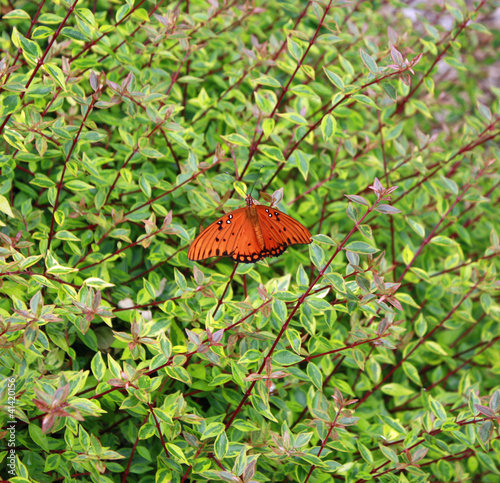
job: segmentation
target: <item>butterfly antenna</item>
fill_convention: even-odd
[[[250,196],[254,188],[256,183],[260,177],[260,173],[263,167],[263,166],[262,164],[259,170],[258,175],[252,186],[250,190],[249,194]]]

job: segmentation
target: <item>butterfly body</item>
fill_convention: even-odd
[[[258,204],[249,194],[246,199],[246,206],[227,213],[203,230],[190,247],[188,253],[188,258],[195,261],[217,256],[226,256],[237,262],[246,263],[254,263],[266,257],[275,257],[281,255],[289,245],[300,244],[308,244],[312,242],[310,233],[305,227],[291,217],[272,207]]]

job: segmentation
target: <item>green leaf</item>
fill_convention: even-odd
[[[356,100],[361,103],[369,106],[374,108],[378,110],[380,110],[373,100],[365,95],[361,94],[355,94],[351,96],[351,99]]]
[[[307,121],[304,117],[297,113],[293,112],[289,113],[279,113],[277,114],[278,116],[283,118],[290,122],[301,125],[308,125]]]
[[[54,34],[54,32],[51,28],[43,26],[38,26],[33,32],[31,36],[32,39],[43,39],[48,37]]]
[[[260,351],[254,350],[248,350],[242,355],[238,361],[238,364],[249,364],[261,361],[263,357],[263,355]]]
[[[337,123],[335,119],[331,114],[328,114],[323,117],[321,124],[321,130],[323,138],[325,142],[329,140],[332,137],[336,130]]]
[[[386,204],[380,204],[375,207],[374,210],[380,213],[387,214],[397,214],[402,212],[398,209],[393,206]]]
[[[57,185],[52,180],[43,174],[41,173],[35,173],[35,177],[30,181],[30,184],[34,184],[35,186],[39,186],[43,188],[52,188],[50,187]]]
[[[439,419],[444,422],[447,419],[446,412],[443,405],[438,401],[431,396],[429,394],[429,401],[431,409],[434,415]]]
[[[55,65],[51,64],[44,64],[43,67],[46,72],[55,80],[56,84],[64,90],[66,90],[66,80],[64,74],[60,68]]]
[[[177,80],[178,83],[183,84],[196,84],[203,83],[204,79],[190,75],[186,75],[181,77]]]
[[[355,195],[343,195],[346,197],[351,201],[354,203],[360,204],[366,206],[370,206],[370,204],[363,196]]]
[[[97,380],[99,381],[103,380],[106,370],[106,365],[103,359],[101,352],[97,352],[94,356],[91,361],[91,367],[92,373]]]
[[[170,454],[174,459],[179,461],[179,462],[188,466],[190,465],[190,464],[181,448],[178,446],[172,443],[165,443],[166,447]]]
[[[301,65],[301,70],[309,77],[313,80],[315,80],[315,72],[313,68],[311,66],[304,64]]]
[[[259,147],[259,151],[263,154],[271,159],[281,162],[285,162],[285,159],[281,151],[276,147],[268,145],[262,145],[262,143]]]
[[[15,35],[19,41],[19,45],[25,53],[34,58],[38,58],[42,56],[41,48],[37,43],[32,41],[28,39],[18,32],[14,26],[13,32],[13,36]]]
[[[273,362],[277,364],[285,366],[297,364],[303,360],[303,358],[290,351],[286,350],[281,350],[276,352],[272,358]]]
[[[418,337],[423,337],[427,331],[427,323],[423,315],[421,313],[415,323],[415,331]]]
[[[143,174],[139,179],[139,185],[142,191],[148,199],[151,198],[152,193],[152,189],[150,184],[146,177]]]
[[[276,79],[270,76],[266,75],[263,75],[259,77],[259,78],[252,80],[258,84],[273,87],[282,87],[281,83]]]
[[[409,294],[403,293],[399,293],[399,291],[396,295],[397,300],[408,305],[412,306],[416,308],[420,308],[420,307]]]
[[[14,130],[5,126],[3,134],[4,139],[12,146],[16,149],[23,152],[28,152],[27,148],[24,145],[24,138],[21,134]]]
[[[390,448],[390,447],[379,444],[379,447],[381,451],[387,459],[394,463],[398,463],[399,461],[398,457],[395,451]]]
[[[166,155],[153,148],[150,147],[141,148],[139,152],[143,155],[148,158],[154,158],[159,159],[164,157]]]
[[[382,88],[387,95],[393,102],[397,102],[397,91],[395,87],[391,84],[388,82],[379,82],[382,87]],[[402,127],[402,122],[401,125]]]
[[[364,352],[360,349],[356,348],[352,348],[352,356],[354,360],[360,369],[363,371],[365,370],[365,356]]]
[[[316,43],[331,45],[335,43],[343,41],[342,40],[342,38],[338,36],[331,33],[327,33],[329,34],[323,34],[319,36],[316,40]]]
[[[268,119],[265,119],[262,125],[262,128],[266,139],[270,136],[274,129],[275,125],[275,120],[271,118],[266,118]]]
[[[325,257],[323,249],[318,245],[314,243],[313,243],[309,245],[309,255],[314,265],[318,268],[322,268],[324,263]]]
[[[338,57],[341,65],[344,70],[345,71],[352,76],[354,76],[355,72],[353,67],[352,65],[344,56],[340,55]]]
[[[20,262],[19,266],[22,270],[28,268],[36,263],[43,258],[43,255],[39,255],[37,256],[31,256],[26,258]],[[2,196],[0,194],[0,200]],[[1,210],[1,205],[0,207],[0,212]]]
[[[62,226],[64,223],[65,219],[65,215],[63,211],[61,210],[57,210],[54,214],[54,218],[56,222],[59,226]]]
[[[395,397],[408,396],[416,392],[410,388],[397,383],[389,383],[381,386],[381,391],[385,394]]]
[[[249,420],[238,419],[233,422],[232,427],[233,427],[240,431],[245,432],[259,431],[260,430],[259,426],[258,426],[250,420]]]
[[[402,366],[403,370],[409,379],[413,381],[415,383],[420,386],[422,386],[422,384],[419,373],[416,367],[412,364],[406,361],[402,363]]]
[[[170,377],[180,381],[190,386],[192,385],[192,382],[191,377],[187,371],[187,370],[182,367],[178,366],[168,366],[164,368],[166,369],[165,370]]]
[[[471,23],[473,24],[468,24],[468,28],[470,28],[477,31],[488,35],[492,35],[491,31],[485,26],[483,24],[477,23]]]
[[[358,440],[356,441],[358,449],[362,457],[367,463],[373,467],[374,463],[374,459],[369,449],[363,444]]]
[[[9,96],[5,96],[2,100],[2,105],[0,111],[4,115],[5,115],[16,112],[21,106],[21,100],[19,96],[17,95],[7,95]]]
[[[248,189],[246,184],[240,181],[235,181],[233,184],[235,191],[243,198],[245,198],[248,192]]]
[[[305,98],[310,98],[315,100],[319,102],[321,101],[321,97],[318,96],[312,89],[312,88],[307,85],[302,84],[298,84],[300,85],[295,86],[290,89],[290,91],[297,95],[298,97]]]
[[[430,284],[432,283],[432,282],[427,272],[422,269],[416,267],[412,267],[411,266],[410,271],[426,282]]]
[[[337,242],[336,244],[329,236],[322,234],[316,234],[318,235],[313,235],[312,238],[315,241],[319,243],[323,243],[332,246],[337,246]]]
[[[49,442],[46,434],[43,434],[41,427],[35,424],[31,424],[28,426],[28,430],[30,438],[33,442],[35,444],[45,452],[49,452]]]
[[[300,333],[296,330],[292,328],[288,328],[286,331],[286,335],[289,342],[292,348],[296,354],[300,355],[301,347],[301,338]]]
[[[14,19],[31,20],[31,18],[29,14],[23,10],[19,9],[15,9],[3,15],[2,16],[2,20],[10,19]]]
[[[55,234],[55,238],[68,241],[80,242],[80,239],[67,230],[64,230],[60,231]]]
[[[342,78],[338,75],[325,67],[323,67],[324,71],[328,78],[338,89],[342,91],[344,88],[344,84]]]
[[[8,216],[12,218],[14,217],[10,204],[6,197],[2,195],[0,195],[0,211],[4,213]]]
[[[95,188],[95,187],[83,181],[79,180],[72,180],[66,183],[65,182],[65,187],[73,191],[87,191]]]
[[[282,301],[278,299],[273,300],[273,304],[272,308],[273,312],[280,321],[285,321],[287,315],[287,311],[286,304]]]
[[[430,119],[434,118],[433,117],[428,108],[426,104],[422,101],[416,100],[417,99],[412,99],[411,104],[426,117]],[[446,62],[446,57],[445,60]]]
[[[378,416],[383,420],[384,423],[397,432],[403,435],[405,435],[407,432],[403,425],[402,425],[397,421],[385,415],[382,414]]]
[[[96,288],[101,290],[106,288],[116,286],[113,284],[105,281],[99,278],[93,277],[85,279],[83,283],[83,284],[90,287]]]
[[[288,37],[287,40],[288,50],[291,56],[297,61],[298,61],[302,58],[303,52],[301,45],[290,37]]]
[[[367,374],[373,382],[377,383],[380,381],[382,372],[380,364],[375,360],[372,358],[368,358],[365,364]]]
[[[425,238],[425,229],[423,225],[415,220],[408,217],[407,216],[406,220],[410,226],[421,238]]]
[[[359,241],[355,241],[348,244],[348,245],[344,246],[344,249],[349,251],[352,252],[362,254],[373,254],[379,251],[379,249],[377,249],[364,242]]]
[[[303,176],[305,180],[307,180],[309,169],[311,156],[310,155],[306,155],[303,151],[299,150],[297,150],[295,154],[295,159],[299,170]]]
[[[39,23],[46,24],[58,25],[61,24],[64,19],[64,18],[58,15],[51,13],[44,13],[39,16],[38,21]]]
[[[307,373],[311,381],[318,390],[321,391],[323,387],[323,377],[321,372],[317,366],[312,362],[309,362],[307,366]]]
[[[430,351],[435,353],[436,354],[444,356],[448,356],[448,353],[445,351],[441,345],[433,341],[427,341],[426,340],[425,345]]]
[[[222,431],[217,437],[214,444],[215,455],[219,461],[222,461],[226,455],[229,449],[229,442],[225,431]],[[234,427],[236,425],[236,421],[233,424]]]
[[[239,134],[235,133],[225,136],[221,136],[222,139],[231,144],[242,146],[250,146],[250,143],[246,138]]]
[[[176,268],[175,270],[174,268],[174,273],[175,281],[180,290],[183,291],[187,290],[187,282],[185,276]]]
[[[454,16],[458,23],[459,22],[460,23],[464,21],[464,16],[461,10],[458,8],[450,4],[446,4],[446,7],[449,12]]]
[[[78,41],[84,41],[88,40],[87,36],[84,33],[77,29],[70,27],[64,27],[61,31],[61,35]]]
[[[209,385],[212,386],[218,386],[223,385],[233,380],[233,378],[231,374],[219,374],[213,378]]]
[[[378,67],[376,61],[367,53],[362,49],[360,49],[360,55],[363,62],[370,72],[375,75],[378,74]]]
[[[46,272],[53,275],[65,275],[73,272],[77,272],[79,270],[78,269],[70,267],[58,265],[56,264],[47,269]]]
[[[458,243],[454,240],[448,237],[444,236],[436,236],[431,239],[430,243],[433,244],[446,247],[454,247],[458,246]]]
[[[492,459],[490,455],[477,451],[476,450],[475,454],[478,459],[483,466],[489,471],[493,472],[495,474],[500,474],[500,469],[498,468],[498,464]]]
[[[345,293],[346,291],[345,282],[343,277],[339,274],[335,272],[331,272],[326,274],[326,277],[330,283],[332,283],[334,289],[338,291],[338,292]]]
[[[208,424],[207,424],[204,431],[202,432],[200,440],[202,441],[216,437],[223,433],[224,433],[224,424],[220,422],[212,422]]]

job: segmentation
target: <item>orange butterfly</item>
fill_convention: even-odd
[[[289,245],[302,244],[308,244],[312,242],[310,232],[301,224],[289,216],[269,206],[257,204],[256,200],[247,194],[245,207],[234,210],[224,215],[201,232],[189,248],[188,259],[196,261],[216,256],[226,256],[237,262],[248,263],[254,263],[266,257],[276,257],[282,254]]]

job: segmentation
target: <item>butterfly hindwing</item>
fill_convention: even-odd
[[[242,263],[254,263],[261,259],[260,254],[260,249],[255,230],[249,217],[245,215],[241,228],[234,241],[229,257],[234,261]]]

